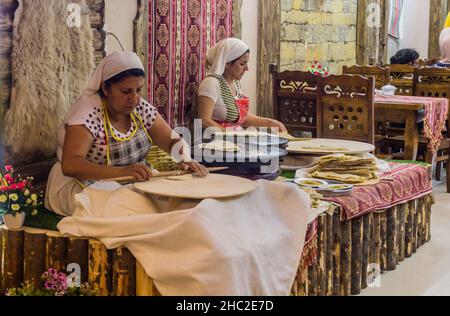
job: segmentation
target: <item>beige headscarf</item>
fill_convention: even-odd
[[[208,72],[209,75],[217,75],[222,76],[225,70],[226,64],[239,58],[245,54],[249,49],[249,48],[244,42],[239,39],[235,38],[228,38],[219,42],[214,46],[207,50],[207,61],[209,65]]]
[[[450,28],[446,28],[441,32],[439,40],[440,49],[442,54],[442,60],[439,62],[449,64],[450,62]]]

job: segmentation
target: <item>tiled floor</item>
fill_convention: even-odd
[[[362,296],[450,296],[450,194],[446,193],[446,189],[445,184],[441,183],[434,186],[434,191],[436,202],[432,210],[432,225],[431,223],[432,240],[419,249],[413,256],[400,263],[397,270],[385,273],[381,275],[381,287],[377,288],[370,288],[363,291]]]

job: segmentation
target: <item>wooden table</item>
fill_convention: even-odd
[[[417,124],[418,118],[418,110],[423,110],[424,106],[421,104],[393,103],[387,102],[375,102],[375,115],[376,121],[387,121],[393,123],[405,123],[404,138],[405,155],[404,159],[413,161],[416,160],[417,156],[419,141],[419,133]]]

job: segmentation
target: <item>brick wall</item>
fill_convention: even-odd
[[[341,74],[343,65],[352,65],[356,63],[356,32],[357,10],[357,0],[281,0],[281,70],[306,70],[306,60],[309,64],[314,60],[319,60],[323,65],[329,67],[330,73]]]

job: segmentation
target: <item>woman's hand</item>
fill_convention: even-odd
[[[270,119],[270,123],[269,127],[276,128],[278,128],[278,132],[280,133],[284,133],[288,131],[287,130],[283,123],[280,122],[274,119]]]
[[[122,167],[121,168],[121,177],[126,177],[131,176],[135,178],[136,180],[141,181],[150,179],[153,175],[152,170],[146,165],[138,163],[130,165]]]
[[[209,173],[208,169],[206,167],[194,160],[192,160],[188,162],[181,162],[180,165],[181,169],[185,171],[189,170],[189,169],[193,171],[193,172],[201,177],[206,177]]]

